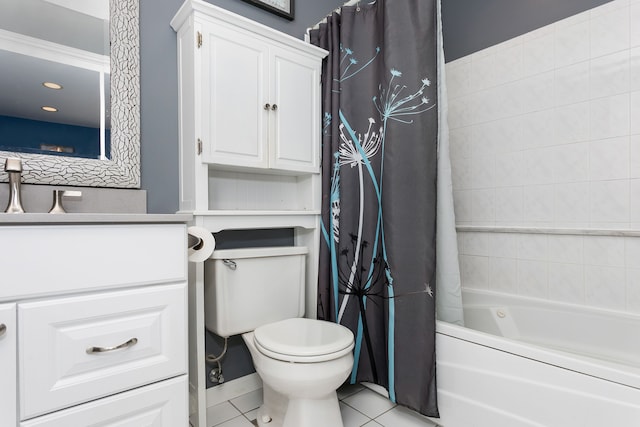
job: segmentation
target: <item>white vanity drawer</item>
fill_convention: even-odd
[[[105,426],[132,427],[148,426],[161,427],[188,427],[187,376],[183,376],[120,394],[26,421],[21,423],[19,427],[101,427]]]
[[[9,298],[13,300],[63,293],[80,292],[117,287],[134,286],[163,283],[173,283],[187,280],[186,224],[103,224],[69,225],[0,227],[0,258],[8,268],[3,269],[2,286],[0,290],[0,300]]]
[[[23,303],[18,305],[20,411],[21,421],[56,410],[185,373],[187,364],[186,299],[186,283],[170,285],[151,286],[128,290],[108,292]]]

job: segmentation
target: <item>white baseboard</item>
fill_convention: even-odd
[[[245,394],[262,388],[262,380],[256,372],[248,375],[241,377],[207,389],[206,392],[207,407],[210,407]]]

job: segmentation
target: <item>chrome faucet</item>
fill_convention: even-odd
[[[20,189],[22,166],[21,159],[8,157],[5,161],[4,171],[8,173],[9,179],[9,200],[8,205],[5,211],[7,213],[23,213],[25,212],[22,206],[21,199],[21,193]]]
[[[63,206],[62,202],[63,198],[79,198],[83,195],[81,191],[55,190],[53,192],[53,203],[52,207],[49,212],[51,214],[62,214],[67,213]]]

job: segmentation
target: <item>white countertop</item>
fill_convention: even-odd
[[[0,225],[32,225],[75,224],[135,223],[182,223],[191,221],[193,217],[189,214],[132,214],[110,213],[72,213],[60,214],[38,213],[10,214],[0,213]]]

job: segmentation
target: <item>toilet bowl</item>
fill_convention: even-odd
[[[241,334],[251,354],[256,371],[263,381],[263,404],[258,412],[258,424],[262,427],[343,427],[336,390],[348,377],[353,365],[354,334],[342,325],[303,317],[305,304],[305,257],[308,251],[305,247],[278,247],[274,248],[260,248],[217,250],[205,265],[205,324],[207,329],[222,337]]]
[[[353,334],[347,328],[333,323],[303,318],[292,318],[260,326],[254,331],[241,335],[250,351],[256,371],[263,380],[263,406],[259,409],[257,420],[259,426],[306,427],[342,427],[342,422],[336,390],[350,374],[353,364]]]

